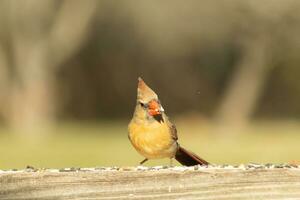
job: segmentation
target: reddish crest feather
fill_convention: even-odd
[[[138,100],[144,103],[148,103],[150,101],[154,99],[158,99],[157,95],[156,94],[139,76],[138,80],[138,84],[137,97]]]

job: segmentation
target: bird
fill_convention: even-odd
[[[172,166],[173,157],[181,164],[185,166],[204,165],[208,165],[209,163],[192,152],[179,145],[178,141],[177,130],[174,124],[171,123],[162,106],[157,94],[145,83],[141,77],[138,78],[137,97],[136,105],[133,116],[128,125],[128,137],[131,143],[138,153],[140,153],[145,159],[140,162],[141,165],[151,159],[155,159],[170,158],[170,165]]]

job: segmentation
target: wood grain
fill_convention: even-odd
[[[223,200],[248,199],[300,199],[300,167],[271,167],[259,166],[249,167],[245,166],[239,167],[226,166],[220,167],[216,166],[204,167],[197,166],[195,167],[179,167],[169,168],[159,167],[149,168],[145,167],[131,168],[107,168],[65,169],[59,170],[51,169],[43,170],[29,169],[17,171],[0,171],[0,199],[12,200],[13,199],[75,199],[148,199],[199,199],[204,200],[219,199]]]

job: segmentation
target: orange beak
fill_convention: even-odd
[[[148,104],[148,113],[152,116],[154,116],[160,114],[164,111],[160,104],[155,100],[151,100]]]

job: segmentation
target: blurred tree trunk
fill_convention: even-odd
[[[47,49],[42,45],[35,44],[35,41],[31,41],[27,38],[20,38],[14,37],[13,47],[14,56],[15,74],[16,78],[14,78],[11,84],[10,105],[10,111],[7,119],[10,126],[19,132],[22,131],[33,133],[41,131],[41,128],[46,128],[52,121],[54,116],[53,107],[55,105],[54,98],[55,100],[53,87],[54,83],[53,74],[52,63],[47,60]]]
[[[8,64],[7,57],[4,50],[2,45],[0,43],[0,105],[7,105],[7,100],[8,90],[9,84],[8,86],[9,81]],[[5,106],[0,106],[0,119],[5,118],[6,118],[7,110]]]
[[[2,6],[6,6],[9,19],[8,30],[10,36],[5,39],[8,40],[11,47],[10,56],[4,54],[4,50],[0,49],[1,71],[10,68],[12,75],[8,81],[6,75],[0,76],[0,81],[6,84],[0,87],[5,87],[7,92],[1,93],[0,100],[6,99],[10,108],[5,109],[5,119],[8,124],[19,133],[23,132],[28,133],[39,133],[46,132],[41,130],[46,128],[54,121],[56,104],[55,95],[55,79],[54,74],[58,67],[67,59],[77,52],[83,43],[91,26],[91,21],[96,12],[97,4],[95,0],[81,1],[72,1],[68,0],[62,1],[41,1],[37,0],[17,1],[14,0],[2,2]],[[11,57],[11,67],[5,61]]]
[[[261,33],[260,34],[242,41],[242,56],[236,67],[219,108],[216,113],[216,118],[221,132],[224,132],[238,130],[246,125],[249,121],[251,116],[255,110],[259,98],[262,92],[270,67],[268,61],[269,42],[268,34]],[[222,127],[226,129],[222,131]]]

